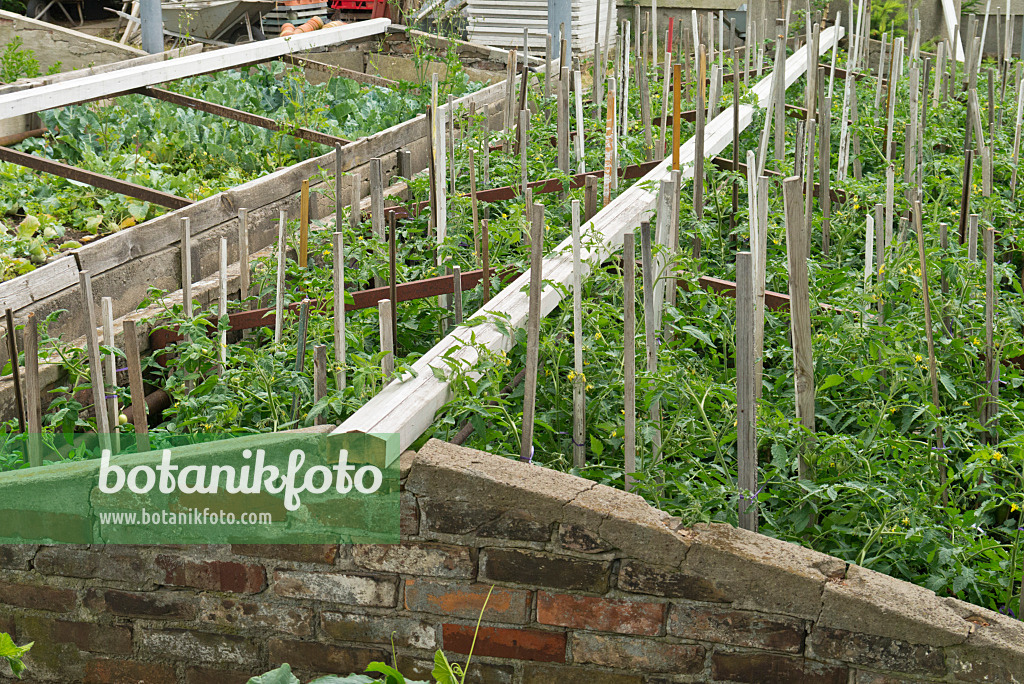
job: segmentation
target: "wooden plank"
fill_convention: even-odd
[[[573,463],[575,468],[583,468],[586,463],[586,381],[584,372],[582,312],[582,275],[580,221],[580,205],[578,200],[573,200],[571,205],[572,219],[573,277],[573,331],[574,353],[573,398]]]
[[[10,308],[15,311],[22,309],[59,291],[77,286],[78,280],[78,266],[73,256],[68,255],[38,268],[25,275],[0,284],[0,310]]]
[[[740,252],[736,258],[737,287],[736,306],[736,362],[737,424],[737,486],[739,490],[739,527],[757,532],[757,512],[756,503],[757,493],[756,409],[754,383],[755,379],[754,346],[754,284],[753,261],[751,252]]]
[[[634,480],[630,474],[636,472],[636,408],[635,309],[635,270],[636,260],[635,237],[631,229],[623,235],[623,254],[625,267],[623,275],[624,327],[623,345],[624,369],[624,465],[625,473],[624,480],[626,492],[632,489]]]
[[[492,323],[483,322],[471,327],[456,328],[412,365],[415,376],[401,383],[392,384],[364,405],[337,428],[337,432],[359,431],[398,434],[401,448],[406,448],[429,428],[436,414],[450,397],[450,387],[447,381],[437,378],[431,369],[436,366],[447,370],[446,362],[455,361],[470,369],[479,357],[480,344],[493,351],[510,349],[513,341]],[[591,220],[586,232],[593,232],[598,238],[586,245],[583,256],[585,272],[590,270],[588,264],[601,263],[616,249],[626,231],[650,215],[657,201],[657,183],[670,177],[671,159],[667,159],[608,204]],[[571,282],[573,269],[570,238],[555,248],[544,261],[544,278],[552,283],[541,292],[541,308],[546,316],[561,300],[560,290]],[[509,329],[523,327],[527,318],[528,298],[523,292],[530,278],[528,273],[519,277],[482,307],[480,314],[500,313]],[[708,154],[718,154],[731,142],[732,112],[721,115],[708,124],[705,136],[705,149]],[[787,60],[784,77],[787,87],[798,80],[806,67],[807,46],[799,49]],[[770,74],[751,89],[751,94],[762,107],[767,104],[774,76]],[[690,140],[681,146],[680,159],[683,177],[691,177],[695,142]],[[832,26],[821,33],[819,54],[826,52],[843,35],[843,26]],[[753,120],[754,111],[751,105],[743,104],[740,108],[740,126],[744,128]],[[471,336],[475,337],[475,344],[469,344]],[[481,320],[475,316],[469,316],[470,320]]]
[[[539,358],[539,336],[540,320],[544,315],[541,310],[542,281],[543,269],[542,261],[544,237],[543,222],[533,221],[530,247],[531,259],[530,279],[529,284],[526,347],[526,374],[524,388],[523,416],[520,461],[531,462],[533,457],[533,439],[536,404],[536,393]],[[534,205],[534,215],[539,205]]]
[[[353,70],[315,60],[308,57],[293,55],[285,55],[280,59],[286,63],[319,72],[344,78],[368,85],[377,86],[393,89],[400,87],[399,82],[376,75]]]
[[[0,119],[10,118],[87,101],[123,94],[135,89],[193,76],[232,68],[289,54],[351,41],[383,33],[390,23],[389,19],[372,19],[343,26],[298,35],[261,41],[92,76],[61,83],[52,84],[0,97]]]
[[[791,331],[793,345],[796,418],[804,428],[811,432],[815,430],[815,393],[811,345],[812,339],[809,300],[809,286],[807,260],[808,230],[804,215],[804,201],[799,177],[786,178],[783,188],[785,211],[787,259],[789,268],[789,280]],[[800,479],[808,479],[810,475],[809,465],[802,452],[799,457],[798,474]]]

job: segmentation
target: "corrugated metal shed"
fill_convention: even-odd
[[[468,35],[470,41],[504,49],[515,48],[522,51],[523,29],[528,28],[530,35],[529,44],[530,54],[542,54],[546,44],[548,5],[547,0],[468,0],[466,11],[469,19]],[[605,29],[608,13],[616,11],[616,0],[572,0],[572,51],[577,55],[593,53],[598,2],[601,2],[600,21],[600,41],[604,47]],[[609,39],[614,46],[616,28],[614,15]]]

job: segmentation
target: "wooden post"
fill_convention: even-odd
[[[450,194],[454,196],[457,192],[456,185],[456,164],[457,160],[455,154],[455,116],[454,95],[449,92],[445,114],[446,127],[445,131],[446,147],[447,152],[446,163],[448,167],[450,184],[449,190]]]
[[[342,231],[336,231],[333,235],[333,328],[334,353],[336,369],[335,375],[337,391],[342,392],[346,386],[346,355],[347,351],[346,328],[345,290],[344,235]]]
[[[1017,167],[1020,159],[1019,154],[1021,139],[1022,120],[1024,118],[1024,89],[1020,76],[1020,68],[1018,63],[1017,78],[1018,85],[1017,90],[1017,105],[1015,121],[1015,129],[1012,156],[1012,162],[1011,185],[1012,195],[1015,199],[1015,194],[1017,178]]]
[[[608,100],[606,114],[605,141],[605,157],[603,183],[603,205],[607,206],[611,201],[611,195],[613,176],[616,171],[614,164],[615,108],[616,85],[614,77],[609,79],[609,84],[607,96]]]
[[[660,302],[657,301],[655,281],[657,277],[653,258],[651,228],[650,223],[644,220],[641,224],[641,247],[645,337],[646,359],[646,369],[652,376],[656,376],[658,366],[656,333],[660,328]],[[659,463],[661,455],[660,400],[653,399],[650,406],[650,419],[653,425],[652,448],[653,457],[650,466]]]
[[[390,381],[394,372],[394,341],[392,337],[392,301],[388,299],[380,299],[378,303],[378,317],[381,351],[385,353],[382,359],[382,372],[385,386]]]
[[[239,291],[240,301],[244,302],[248,299],[250,288],[249,247],[248,240],[248,210],[242,207],[239,212]]]
[[[578,69],[573,72],[576,128],[575,149],[577,165],[577,173],[586,173],[585,158],[585,147],[583,103],[582,96],[582,81],[580,72]]]
[[[181,263],[182,298],[185,317],[191,319],[193,315],[192,284],[191,250],[190,221],[189,217],[182,217],[180,222],[181,230],[181,245],[180,249]]]
[[[694,140],[693,202],[694,214],[698,220],[703,218],[704,150],[705,124],[705,112],[706,104],[704,100],[705,91],[703,78],[706,57],[703,44],[699,48],[698,73],[698,100],[696,108],[696,124]]]
[[[571,205],[573,264],[573,332],[574,354],[573,398],[573,466],[580,469],[586,465],[586,384],[583,359],[582,296],[582,275],[580,217],[580,206],[578,200],[573,200]]]
[[[937,409],[941,410],[938,391],[938,378],[932,325],[930,295],[928,285],[927,262],[925,253],[922,223],[922,209],[920,200],[915,200],[914,207],[914,220],[918,246],[919,264],[921,272],[923,301],[925,317],[925,328],[928,356],[932,403]],[[943,454],[943,439],[941,426],[937,426],[935,435],[940,474],[940,484],[943,490],[943,502],[946,498],[944,485],[946,478],[945,458]]]
[[[461,268],[457,265],[452,267],[453,279],[453,294],[454,320],[456,325],[461,325],[463,321],[463,301]]]
[[[396,215],[392,211],[389,215],[388,245],[389,257],[389,297],[392,303],[391,311],[392,315],[391,328],[394,349],[397,355],[398,347],[397,313],[397,228]]]
[[[14,388],[15,401],[19,430],[23,435],[26,431],[25,413],[19,365],[19,354],[17,346],[16,333],[12,309],[7,308],[5,313],[7,328],[7,345],[12,367],[12,376]]]
[[[137,453],[142,453],[149,450],[147,408],[138,339],[138,334],[135,320],[125,319],[123,326],[130,392],[133,410],[131,418],[135,429]]]
[[[887,250],[891,250],[894,221],[894,194],[895,172],[893,165],[889,164],[886,168],[885,213],[884,216],[885,244]]]
[[[296,358],[294,367],[294,371],[298,373],[303,371],[305,367],[305,362],[307,339],[310,301],[307,297],[300,302],[300,308],[297,332],[296,351]],[[298,420],[299,402],[298,389],[292,391],[292,405],[291,410],[292,420]]]
[[[807,225],[804,218],[803,191],[799,177],[788,177],[783,184],[789,278],[791,332],[794,351],[794,366],[796,418],[804,428],[813,433],[815,429],[815,393],[811,342],[812,338],[809,297],[809,285],[807,265]],[[798,475],[800,479],[810,479],[809,465],[802,452],[799,458]]]
[[[756,182],[757,191],[756,206],[758,236],[758,249],[754,254],[754,358],[755,366],[754,389],[756,399],[760,399],[762,392],[763,358],[764,325],[765,321],[765,301],[767,257],[768,199],[769,177],[759,175]]]
[[[676,171],[680,170],[680,148],[682,144],[680,128],[681,108],[681,67],[678,63],[673,65],[673,104],[672,125],[673,129],[672,148],[672,169]]]
[[[474,150],[468,149],[468,159],[470,183],[470,188],[471,206],[473,226],[474,258],[475,262],[479,265],[481,256],[480,249],[479,215],[478,207]]]
[[[867,291],[871,286],[874,271],[875,239],[875,226],[874,219],[869,215],[866,220],[864,260],[865,258],[864,275],[864,290]]]
[[[754,281],[752,256],[749,250],[736,254],[736,358],[737,426],[737,484],[739,491],[739,525],[742,529],[757,531],[757,468],[754,348]]]
[[[23,343],[25,358],[25,377],[26,381],[25,402],[25,409],[27,428],[26,435],[27,459],[30,467],[42,466],[42,450],[41,437],[42,427],[41,390],[39,372],[38,331],[37,318],[35,312],[29,312],[23,334]],[[12,364],[12,369],[16,369],[16,364]]]
[[[301,183],[300,202],[300,235],[298,255],[298,261],[300,268],[307,268],[309,217],[309,179],[303,179]]]
[[[570,68],[566,66],[561,68],[561,77],[558,84],[557,113],[556,131],[557,135],[557,158],[558,168],[564,173],[568,174],[570,162],[569,145],[570,139],[569,114],[570,98],[569,100]]]
[[[992,445],[999,444],[998,418],[999,378],[999,351],[994,342],[994,317],[997,295],[994,277],[994,241],[995,231],[991,226],[984,231],[985,269],[986,287],[985,312],[985,342],[986,346],[985,359],[986,386],[988,393],[986,398],[982,424],[988,431],[987,442]]]
[[[97,430],[99,434],[102,448],[110,448],[110,424],[108,419],[107,408],[104,398],[105,393],[102,367],[96,323],[90,271],[84,270],[79,272],[79,280],[85,314],[87,346],[89,360],[91,389],[97,422]]]
[[[483,272],[482,281],[482,303],[485,304],[490,300],[490,281],[491,275],[489,261],[489,239],[488,220],[484,219],[481,226],[482,232],[482,268]]]
[[[372,232],[376,241],[383,243],[386,239],[384,224],[384,208],[382,163],[380,158],[372,158],[369,163],[370,174],[369,178],[371,197],[371,218]]]
[[[625,34],[625,47],[622,56],[622,77],[621,82],[622,92],[620,109],[621,113],[621,136],[625,137],[628,132],[629,100],[629,85],[631,48],[630,43],[631,38],[630,31],[630,22],[627,20]]]
[[[361,222],[361,208],[360,210],[362,181],[360,172],[352,172],[351,174],[349,226],[354,232],[358,232]],[[340,231],[340,224],[338,224],[335,229]]]
[[[327,346],[322,344],[314,346],[314,404],[318,403],[327,396]],[[314,425],[320,425],[324,424],[321,411],[314,419]]]
[[[977,214],[970,214],[969,219],[967,247],[969,261],[977,261],[977,250],[978,234],[979,220],[980,216]]]
[[[967,223],[970,206],[970,197],[973,166],[973,150],[967,149],[965,153],[964,171],[962,181],[962,187],[959,226],[959,243],[963,244],[966,239]]]
[[[549,32],[545,37],[545,58],[544,81],[544,97],[548,99],[551,95],[551,85],[552,53],[552,37]],[[506,124],[506,130],[509,128]]]
[[[531,123],[531,112],[528,108],[519,111],[519,123],[518,127],[520,138],[522,142],[520,149],[520,187],[522,195],[525,200],[528,190],[528,179],[529,161],[528,156],[529,134]],[[529,207],[528,201],[526,206]]]
[[[822,214],[822,249],[825,256],[829,256],[831,211],[830,178],[831,173],[830,164],[832,155],[831,140],[831,131],[830,127],[832,102],[830,97],[826,96],[822,103],[823,117],[821,121],[821,139],[819,143],[819,204]]]
[[[625,490],[632,489],[633,479],[630,474],[636,472],[636,380],[635,357],[635,236],[630,229],[623,237],[623,255],[624,273],[623,277],[624,297],[624,414],[624,446]]]
[[[539,361],[539,342],[541,310],[543,241],[543,223],[534,221],[532,228],[529,303],[527,327],[526,374],[525,378],[523,420],[520,461],[531,462],[533,457],[533,440],[538,367]],[[543,205],[534,205],[540,207],[543,212]]]
[[[284,304],[283,306],[285,284],[287,243],[286,226],[287,217],[285,211],[281,210],[279,214],[278,249],[277,273],[275,299],[275,314],[274,343],[278,344],[281,340],[283,326]]]
[[[671,78],[672,70],[671,57],[670,53],[666,52],[664,64],[663,82],[661,96],[661,116],[659,142],[658,158],[663,159],[667,156],[669,148],[669,143],[667,139],[667,124],[669,113],[669,95],[671,87]]]
[[[107,383],[104,387],[104,395],[107,413],[109,419],[114,453],[120,452],[119,435],[119,413],[117,394],[117,371],[116,354],[112,351],[103,355],[104,377]],[[112,297],[102,297],[101,302],[101,323],[103,331],[103,345],[109,349],[115,349],[113,302]]]
[[[219,255],[220,259],[219,278],[218,316],[222,321],[228,314],[228,280],[227,276],[228,250],[227,239],[222,237],[220,241],[220,250]],[[219,359],[221,374],[226,369],[227,357],[227,329],[219,330]]]
[[[943,325],[946,335],[952,337],[952,331],[951,320],[948,315],[945,315],[946,308],[944,303],[948,300],[949,290],[949,286],[945,271],[940,271],[940,285],[943,303],[943,309],[944,313],[943,320]],[[948,253],[948,225],[945,223],[939,223],[940,247],[944,256]]]
[[[774,133],[774,158],[778,163],[785,158],[785,125],[786,121],[785,106],[785,69],[786,65],[785,52],[785,37],[780,35],[778,41],[776,57],[773,74],[773,87],[778,79],[778,86],[775,90],[774,107],[775,128]]]
[[[584,196],[584,212],[583,219],[585,222],[590,221],[597,212],[597,186],[598,178],[592,176],[588,176],[585,181]]]
[[[643,127],[644,139],[644,154],[646,162],[654,159],[654,148],[651,115],[650,95],[648,87],[648,79],[645,67],[638,60],[637,69],[637,86],[639,90],[641,105],[641,122]]]

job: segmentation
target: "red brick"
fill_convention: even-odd
[[[77,603],[76,594],[74,590],[41,586],[0,582],[0,602],[22,607],[58,612],[67,612],[73,610]]]
[[[587,663],[635,672],[671,672],[675,674],[694,674],[703,671],[705,652],[703,646],[678,644],[646,638],[603,635],[578,632],[572,635],[573,664]]]
[[[665,613],[665,604],[651,603],[618,599],[538,592],[537,619],[538,623],[594,631],[655,636],[660,635]]]
[[[157,578],[150,559],[142,555],[139,550],[128,547],[107,547],[102,551],[90,551],[62,546],[40,548],[33,561],[33,567],[42,574],[67,576],[81,578],[93,578],[124,581],[139,585],[151,584]]]
[[[476,571],[476,564],[470,549],[466,547],[452,545],[405,542],[399,545],[378,545],[364,544],[351,546],[351,560],[357,566],[365,570],[462,579],[475,577]]]
[[[272,545],[245,545],[235,544],[231,546],[232,552],[238,555],[266,558],[308,563],[315,563],[334,564],[339,545],[333,544],[314,545],[310,544]]]
[[[241,593],[259,593],[266,585],[266,574],[263,566],[227,561],[201,561],[175,556],[161,555],[156,557],[156,565],[165,571],[162,583],[174,586],[185,586],[208,590]]]
[[[274,574],[274,592],[278,595],[293,598],[313,599],[351,605],[385,607],[394,607],[397,602],[398,577],[330,573],[320,573],[278,570]]]
[[[200,620],[221,626],[248,629],[269,630],[288,633],[298,636],[307,636],[313,632],[313,611],[305,607],[270,603],[263,601],[249,601],[234,599],[224,599],[214,596],[202,597]]]
[[[480,627],[473,645],[476,625],[461,625],[445,623],[443,627],[443,636],[444,650],[457,653],[523,660],[546,662],[565,662],[566,654],[566,635],[561,632],[550,632],[534,630],[487,627]]]
[[[485,620],[494,622],[524,624],[530,621],[531,591],[494,587],[487,599],[490,586],[482,584],[460,584],[420,579],[407,579],[405,586],[405,606],[407,610],[432,613],[449,618],[478,618],[486,600]]]
[[[369,663],[375,661],[390,662],[390,657],[386,651],[379,649],[335,646],[321,643],[274,638],[269,641],[270,669],[276,668],[283,663],[289,663],[293,670],[301,670],[341,674],[363,672]]]
[[[186,671],[185,684],[246,684],[253,677],[262,674],[262,670],[241,671],[233,670],[226,670],[203,667],[191,667]]]
[[[175,672],[171,666],[161,664],[119,660],[94,660],[86,664],[84,684],[176,684]]]
[[[432,650],[437,647],[435,623],[410,618],[367,614],[342,613],[324,612],[321,617],[322,631],[335,640],[350,642],[361,642],[379,644],[389,644],[393,642],[397,648],[415,648]]]
[[[140,629],[137,634],[141,652],[159,659],[178,660],[193,663],[208,663],[220,665],[236,665],[245,666],[257,661],[259,654],[257,648],[247,639],[237,636],[178,629],[165,630],[152,630]]]
[[[485,550],[481,559],[481,578],[496,581],[518,583],[526,576],[532,584],[549,588],[603,594],[608,590],[610,566],[607,562],[592,561],[516,548],[490,548]]]
[[[120,616],[156,619],[191,620],[197,616],[198,612],[196,597],[182,592],[129,592],[111,589],[90,589],[86,594],[85,605],[94,613],[107,613]]]
[[[847,684],[850,675],[846,668],[829,666],[798,658],[762,653],[725,653],[715,652],[712,657],[712,676],[714,680],[737,682],[745,684],[791,684],[796,681],[802,684]]]
[[[59,620],[30,616],[26,616],[18,619],[18,632],[20,640],[51,644],[73,644],[78,650],[123,655],[132,653],[132,633],[128,627],[103,625],[92,623]]]
[[[720,607],[695,604],[674,604],[670,610],[667,628],[670,635],[692,640],[708,641],[759,649],[799,653],[803,646],[804,622],[797,619],[748,611],[735,611]]]

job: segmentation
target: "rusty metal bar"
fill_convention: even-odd
[[[156,204],[167,208],[178,209],[191,205],[192,201],[178,196],[141,186],[109,176],[88,171],[59,162],[39,157],[5,147],[0,147],[0,161],[14,163],[28,168],[90,185],[95,187]]]
[[[272,119],[222,105],[217,104],[164,89],[152,87],[142,87],[133,92],[177,105],[201,111],[273,131],[279,131],[298,138],[332,147],[338,144],[347,145],[352,141],[306,128],[291,129]]]

